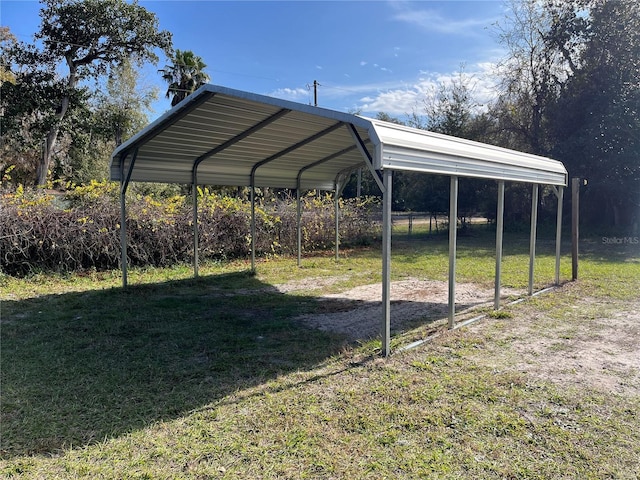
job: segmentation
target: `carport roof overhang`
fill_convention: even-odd
[[[110,179],[127,183],[132,181],[200,184],[331,190],[347,174],[365,165],[379,171],[388,169],[564,186],[567,182],[567,172],[562,163],[555,160],[363,117],[213,85],[205,85],[115,150],[111,158]]]

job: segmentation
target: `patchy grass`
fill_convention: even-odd
[[[586,384],[564,384],[521,369],[520,332],[514,326],[527,324],[527,334],[553,339],[552,349],[561,349],[566,341],[602,331],[598,319],[636,304],[640,287],[640,254],[597,249],[583,256],[580,281],[511,307],[473,328],[446,332],[421,347],[379,359],[376,342],[350,346],[339,336],[308,329],[293,320],[297,315],[322,309],[317,295],[379,281],[379,250],[348,250],[337,263],[330,254],[306,257],[300,269],[291,258],[272,258],[259,264],[257,275],[249,275],[246,261],[203,265],[200,279],[191,279],[189,266],[131,271],[131,287],[122,291],[118,273],[91,273],[81,276],[40,275],[21,280],[2,277],[2,410],[0,475],[10,478],[635,478],[640,476],[640,395],[613,394]],[[393,277],[446,279],[447,257],[446,236],[415,236],[394,240]],[[491,233],[480,231],[476,236],[460,237],[458,280],[490,284],[495,262]],[[512,237],[505,241],[504,284],[521,288],[527,284],[528,238]],[[538,247],[537,287],[553,281],[553,244],[543,240]],[[304,287],[283,295],[273,286],[300,281]],[[570,275],[570,261],[562,260],[563,279]],[[314,281],[335,276],[336,282]],[[418,326],[415,336],[428,327]]]

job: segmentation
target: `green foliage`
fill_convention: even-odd
[[[210,78],[208,74],[204,72],[206,65],[200,56],[195,55],[192,51],[176,49],[170,59],[172,65],[166,65],[164,69],[159,70],[163,78],[168,84],[168,88],[166,94],[166,98],[171,98],[171,105],[175,106],[189,95],[194,92],[201,86],[209,82]]]
[[[581,201],[589,205],[585,212],[590,223],[600,223],[608,216],[614,225],[629,225],[639,220],[640,188],[640,142],[637,133],[640,129],[640,4],[632,0],[622,0],[613,2],[591,2],[589,22],[576,10],[567,9],[558,19],[556,28],[558,32],[573,31],[580,40],[582,48],[573,55],[576,69],[566,83],[563,93],[553,105],[551,134],[556,142],[555,154],[564,161],[574,176],[590,179]]]
[[[42,45],[18,43],[9,50],[8,61],[17,69],[15,84],[3,85],[2,103],[4,119],[3,139],[9,147],[9,153],[17,158],[10,163],[19,165],[31,176],[31,184],[44,185],[53,166],[51,161],[63,151],[63,158],[73,145],[78,149],[77,143],[82,144],[82,133],[92,131],[92,125],[86,121],[88,115],[73,115],[74,110],[86,110],[90,93],[83,82],[100,77],[124,62],[131,59],[140,64],[147,61],[156,62],[155,48],[171,49],[171,36],[169,32],[159,30],[156,16],[137,4],[119,0],[44,0],[40,15],[42,19],[40,29],[35,36]],[[29,161],[21,161],[21,137],[28,139]],[[71,166],[59,158],[58,166],[67,167]]]
[[[8,59],[5,51],[16,42],[15,36],[11,33],[9,28],[4,26],[0,26],[0,87],[6,82],[10,84],[14,84],[16,80],[15,74],[11,70]]]
[[[556,158],[564,162],[571,176],[590,179],[582,197],[586,221],[590,224],[632,228],[638,221],[638,206],[640,202],[640,143],[637,136],[640,104],[639,85],[640,33],[640,4],[634,0],[603,1],[595,0],[551,0],[544,2],[533,0],[513,0],[507,16],[498,26],[499,40],[509,50],[499,69],[502,90],[498,100],[489,111],[493,119],[493,143]]]
[[[110,66],[116,65],[126,59],[131,58],[141,61],[157,62],[158,58],[154,51],[156,47],[168,50],[171,46],[171,34],[167,31],[160,31],[157,16],[136,3],[129,3],[123,0],[43,0],[44,6],[40,13],[42,24],[35,38],[43,40],[44,45],[43,54],[45,58],[53,60],[66,59],[71,69],[75,69],[80,77],[95,77],[107,73]]]
[[[1,271],[11,275],[22,275],[36,271],[110,270],[118,268],[120,261],[120,220],[119,189],[116,183],[92,181],[87,185],[69,188],[62,201],[54,202],[53,196],[19,187],[14,193],[5,192],[1,200],[3,220],[0,230]],[[129,263],[134,266],[164,266],[191,261],[193,253],[193,216],[190,196],[176,195],[161,197],[132,191],[127,200],[127,226]],[[246,257],[250,252],[250,228],[251,210],[249,201],[213,193],[206,189],[199,189],[198,216],[200,259],[220,259]],[[269,204],[256,206],[256,250],[258,254],[269,255],[294,252],[296,248],[296,214],[294,205],[285,201],[275,201]],[[304,214],[302,218],[303,246],[308,251],[331,248],[335,242],[333,203],[330,197],[307,196],[303,202]],[[371,219],[377,212],[375,201],[368,199],[361,202],[343,201],[341,207],[341,236],[343,244],[369,244],[378,235],[379,225]]]

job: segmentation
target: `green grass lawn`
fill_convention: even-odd
[[[508,308],[506,318],[492,318],[472,330],[442,331],[438,337],[416,349],[380,359],[377,340],[351,344],[339,335],[310,329],[294,320],[297,315],[324,311],[319,295],[380,281],[380,252],[378,247],[346,251],[337,263],[329,253],[306,256],[300,269],[292,258],[272,258],[259,262],[256,275],[249,274],[247,261],[203,264],[199,279],[192,279],[189,266],[131,271],[129,288],[121,290],[119,272],[98,272],[66,276],[41,274],[25,279],[1,278],[1,373],[0,476],[15,478],[634,478],[640,477],[640,396],[609,393],[592,387],[571,388],[517,371],[518,355],[500,333],[512,322],[533,322],[538,335],[587,328],[590,319],[637,305],[640,289],[640,250],[632,246],[605,246],[587,239],[584,244],[579,282]],[[411,237],[398,231],[393,240],[392,278],[447,279],[447,236],[414,233]],[[491,231],[479,228],[459,238],[458,281],[492,285],[496,250]],[[528,235],[505,236],[503,285],[526,289],[528,278]],[[536,288],[548,286],[554,280],[554,244],[542,235],[537,247]],[[338,280],[283,294],[272,285],[333,276]],[[567,245],[561,268],[563,282],[571,277]],[[430,326],[418,325],[411,336],[420,337]],[[498,351],[504,364],[497,370],[493,364]]]

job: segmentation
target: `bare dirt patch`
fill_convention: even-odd
[[[531,376],[566,386],[586,386],[606,392],[640,395],[640,300],[629,302],[617,302],[594,298],[582,298],[571,307],[576,313],[567,315],[566,321],[550,317],[549,313],[524,304],[519,305],[514,318],[497,320],[487,319],[469,326],[471,333],[490,335],[487,347],[491,352],[489,367],[499,370],[514,369]],[[371,339],[379,335],[382,312],[380,283],[358,286],[342,293],[326,294],[317,298],[320,303],[319,313],[300,316],[296,319],[313,328],[342,334],[350,341]],[[446,282],[429,280],[409,279],[391,283],[391,327],[394,334],[430,323],[436,329],[443,327],[448,311],[448,286]],[[456,288],[456,310],[461,316],[474,314],[478,308],[492,306],[493,290],[473,284],[457,283]],[[268,287],[270,291],[282,293],[322,289],[349,278],[345,277],[311,277]],[[526,292],[512,289],[502,289],[503,298],[523,297]],[[240,290],[218,294],[227,295],[254,295],[258,290]]]
[[[343,276],[315,277],[310,277],[302,279],[294,280],[289,281],[283,284],[273,285],[280,293],[287,293],[297,291],[313,290],[321,288],[329,287],[341,281],[347,280],[350,278],[347,274]]]
[[[533,377],[570,387],[587,387],[609,393],[632,395],[640,395],[640,301],[615,303],[615,308],[612,304],[594,299],[585,299],[572,307],[577,310],[596,312],[595,315],[575,316],[567,318],[566,322],[549,321],[544,313],[528,309],[516,318],[501,322],[500,328],[490,328],[494,367],[500,369],[504,365]],[[489,329],[487,325],[478,324],[470,328],[477,333]],[[504,358],[510,352],[517,354],[517,361],[510,362]],[[496,346],[502,341],[508,343],[509,348],[502,352]]]
[[[379,333],[382,313],[381,294],[381,284],[377,283],[356,287],[348,291],[335,294],[328,294],[318,298],[323,304],[323,313],[304,315],[297,318],[312,328],[344,334],[351,341],[376,337]],[[416,321],[435,322],[446,317],[448,309],[448,282],[428,280],[410,279],[391,283],[391,326],[393,333],[415,326]],[[493,301],[493,289],[482,288],[475,284],[457,283],[456,288],[456,310],[460,312],[488,305]],[[502,293],[503,297],[522,294],[519,291],[504,289]]]
[[[491,362],[496,369],[514,369],[531,376],[566,386],[586,386],[606,392],[635,395],[640,394],[640,300],[633,302],[611,302],[590,298],[584,298],[571,307],[576,311],[566,321],[550,318],[545,312],[522,303],[512,319],[493,320],[489,318],[468,327],[473,333],[490,335]],[[322,313],[300,316],[298,320],[313,328],[343,334],[351,341],[373,338],[379,335],[382,310],[380,283],[356,287],[344,292],[318,297],[323,304]],[[438,327],[446,321],[448,303],[448,286],[446,282],[426,280],[411,279],[391,283],[391,327],[394,334],[421,324],[432,323]],[[493,290],[470,284],[458,283],[456,287],[456,312],[473,314],[478,308],[493,305]],[[311,280],[278,288],[281,292],[316,284],[319,279]],[[503,298],[525,296],[525,291],[503,289]]]

